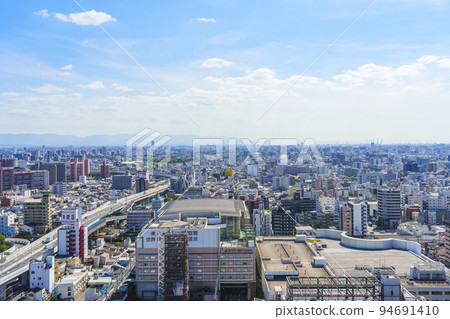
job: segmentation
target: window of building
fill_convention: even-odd
[[[432,291],[431,294],[434,295],[442,295],[442,291]]]

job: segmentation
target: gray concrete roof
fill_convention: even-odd
[[[225,199],[207,198],[201,199],[182,199],[169,202],[162,208],[163,210],[161,219],[177,218],[180,213],[191,215],[199,214],[204,215],[202,214],[220,213],[224,216],[231,216],[240,217],[242,211],[248,213],[244,203],[242,200]]]

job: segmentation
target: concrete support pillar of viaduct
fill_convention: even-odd
[[[19,280],[20,280],[20,284],[25,286],[29,286],[29,272],[27,271],[20,275]]]
[[[6,284],[1,284],[0,287],[0,301],[2,301],[6,300]]]

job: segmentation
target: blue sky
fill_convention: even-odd
[[[2,4],[0,15],[0,107],[3,117],[0,133],[54,133],[79,135],[133,133],[147,127],[169,134],[221,135],[253,138],[262,137],[311,137],[320,142],[364,142],[381,137],[386,141],[405,142],[449,141],[450,18],[449,4],[439,0],[380,0],[275,104],[252,126],[252,122],[288,88],[302,73],[372,2],[363,0],[305,1],[288,0],[274,1],[78,1],[89,13],[83,12],[73,0],[55,1],[15,1]],[[100,25],[170,93],[170,98],[95,24]],[[197,124],[183,110],[192,115]]]

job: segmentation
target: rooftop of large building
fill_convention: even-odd
[[[163,208],[161,219],[177,219],[180,213],[191,215],[199,214],[222,213],[220,215],[240,217],[243,211],[248,217],[248,211],[243,201],[239,200],[215,198],[206,198],[202,199],[182,199],[168,202]]]
[[[205,228],[208,226],[206,218],[190,218],[186,221],[175,220],[171,221],[162,221],[150,224],[147,229],[160,229],[158,228],[165,229],[198,229]]]
[[[257,242],[258,247],[262,261],[265,267],[265,271],[294,271],[296,270],[292,262],[301,261],[301,266],[299,270],[302,275],[313,276],[327,276],[327,274],[323,268],[316,268],[312,267],[313,255],[305,243],[297,243],[292,240],[265,240],[262,242]],[[287,263],[283,263],[283,258],[288,258],[291,262]]]
[[[411,266],[418,262],[424,262],[418,255],[408,251],[395,249],[377,250],[368,250],[345,247],[341,242],[337,240],[321,238],[322,246],[326,245],[326,248],[320,251],[320,254],[326,258],[329,265],[333,267],[333,269],[339,273],[344,273],[355,269],[355,266],[362,265],[373,267],[384,266],[394,266],[398,276],[401,276],[409,273]]]

